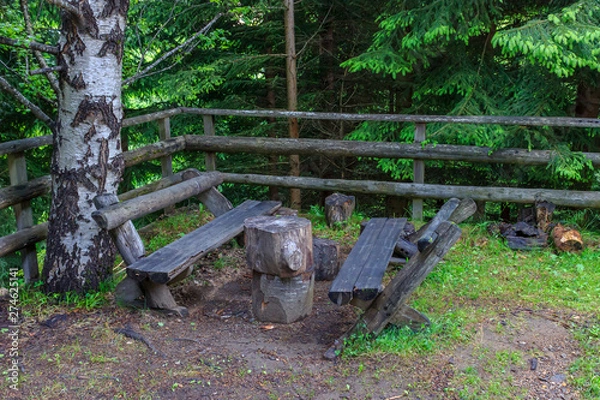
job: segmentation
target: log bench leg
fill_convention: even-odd
[[[143,295],[143,292],[139,282],[127,276],[115,287],[115,299],[118,304],[133,307],[139,308],[143,308],[144,304],[140,299]]]
[[[146,301],[146,305],[151,308],[166,310],[174,313],[182,317],[188,316],[189,314],[186,307],[180,306],[176,303],[167,285],[155,283],[148,280],[144,280],[141,285],[143,289]]]
[[[424,327],[428,327],[431,323],[428,317],[419,311],[410,307],[404,303],[390,319],[389,324],[399,327],[409,326],[414,331],[418,331]],[[357,298],[353,298],[350,303],[352,305],[364,311],[370,307],[374,300],[366,301]]]

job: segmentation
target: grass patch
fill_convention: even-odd
[[[587,398],[594,399],[600,398],[600,320],[597,320],[589,326],[576,330],[575,336],[580,343],[583,354],[571,367],[570,371],[574,377],[574,382],[576,386]]]

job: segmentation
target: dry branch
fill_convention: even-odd
[[[188,46],[201,35],[205,34],[216,22],[223,14],[219,13],[205,26],[200,30],[193,35],[184,42],[169,51],[142,70],[138,72],[134,75],[124,80],[122,84],[124,86],[128,85],[141,78],[147,76],[149,72],[153,69],[159,64],[176,53]]]
[[[38,118],[52,129],[53,129],[54,125],[54,121],[37,106],[29,100],[21,93],[2,77],[0,75],[0,89],[1,89],[12,96],[23,105],[29,109],[37,119]]]
[[[0,44],[27,49],[35,50],[56,55],[60,52],[58,46],[53,46],[32,41],[26,41],[11,39],[0,35]]]

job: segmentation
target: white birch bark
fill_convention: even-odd
[[[98,284],[111,274],[114,261],[114,250],[108,234],[100,230],[91,217],[94,196],[104,193],[116,193],[124,166],[121,150],[120,135],[122,116],[121,92],[123,44],[128,0],[86,0],[71,4],[79,8],[80,17],[64,11],[63,23],[59,44],[60,51],[58,62],[63,68],[60,75],[59,113],[55,133],[52,165],[53,187],[53,198],[49,221],[49,230],[46,259],[43,274],[48,290],[52,292],[81,291],[97,288]]]

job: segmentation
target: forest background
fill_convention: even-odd
[[[409,114],[598,117],[600,102],[600,2],[596,0],[577,1],[455,0],[431,1],[328,1],[302,0],[295,4],[295,31],[299,111]],[[286,58],[283,2],[274,0],[252,1],[135,1],[130,2],[124,39],[122,100],[125,118],[179,106],[209,108],[250,109],[286,109]],[[600,189],[600,175],[579,153],[600,151],[600,131],[591,129],[481,125],[428,124],[427,142],[440,143],[555,150],[558,155],[547,167],[525,168],[515,165],[478,165],[461,162],[426,162],[427,183],[536,187],[591,190]],[[1,0],[0,37],[13,40],[57,43],[60,27],[59,0],[28,3],[29,23],[24,23],[23,1]],[[47,115],[56,115],[58,105],[52,89],[44,75],[30,72],[44,66],[27,49],[5,45],[0,46],[0,80],[34,102]],[[322,177],[411,180],[412,160],[332,160],[316,157],[302,160],[302,175]],[[300,137],[311,138],[413,142],[414,125],[397,123],[361,123],[313,120],[300,122]],[[31,110],[5,90],[0,91],[0,132],[2,142],[51,133],[47,126],[32,116]],[[218,119],[217,135],[287,137],[287,121],[225,117]],[[237,155],[220,155],[219,170],[235,172],[287,174],[287,159]],[[119,191],[123,192],[160,177],[160,163],[147,163],[126,170]],[[157,141],[157,127],[150,124],[122,129],[121,134],[123,151]],[[49,173],[52,148],[46,147],[28,153],[29,178]],[[170,121],[173,136],[203,132],[202,118],[183,115]],[[232,201],[270,196],[267,188],[247,187],[242,190],[224,185],[224,192]],[[203,165],[202,154],[184,153],[174,157],[175,170]],[[12,210],[0,210],[0,237],[13,232],[15,227]],[[42,196],[33,202],[37,223],[48,219],[50,199]],[[358,206],[374,210],[385,207],[386,199],[371,196],[360,201]],[[581,214],[587,227],[599,227],[597,211]],[[304,193],[305,207],[319,203],[318,193]],[[0,168],[0,187],[10,185],[5,162]],[[19,261],[17,256],[0,259],[0,270]],[[44,56],[47,66],[54,66],[52,56]],[[287,192],[276,193],[285,201]]]

